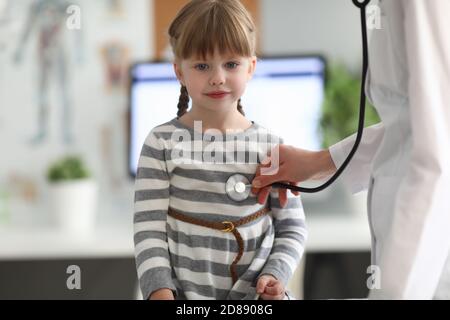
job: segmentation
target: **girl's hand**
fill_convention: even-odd
[[[175,300],[172,290],[167,288],[163,288],[153,292],[150,296],[149,300]]]
[[[311,180],[318,180],[333,174],[336,170],[334,163],[328,150],[318,151],[310,151],[301,149],[286,145],[281,144],[273,148],[267,158],[263,160],[257,170],[255,179],[253,180],[252,193],[258,195],[258,203],[263,204],[266,202],[271,189],[270,184],[277,182],[283,182],[296,185],[302,181]],[[284,208],[287,203],[287,189],[278,189],[280,205]],[[296,195],[300,194],[297,192],[292,192]]]
[[[262,300],[283,300],[285,296],[285,289],[282,283],[273,276],[266,274],[261,276],[258,280],[256,288],[257,292]]]

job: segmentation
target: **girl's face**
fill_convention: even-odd
[[[218,111],[223,112],[230,111],[236,108],[237,100],[241,98],[245,90],[247,82],[252,78],[256,65],[256,57],[247,57],[235,56],[231,54],[221,55],[216,53],[212,56],[208,56],[205,60],[195,57],[174,62],[174,68],[178,78],[182,85],[186,86],[193,103],[196,108],[204,108],[213,111]]]

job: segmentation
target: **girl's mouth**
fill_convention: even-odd
[[[226,92],[213,92],[206,94],[208,97],[215,99],[221,99],[228,95],[230,93]]]

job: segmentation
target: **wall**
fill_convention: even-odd
[[[350,0],[345,1],[341,0],[262,0],[262,48],[265,54],[295,54],[307,52],[324,54],[327,58],[343,62],[355,71],[361,66],[361,32],[359,11]]]
[[[81,31],[64,29],[64,42],[67,49],[70,96],[73,102],[72,113],[73,117],[74,143],[67,146],[62,139],[61,87],[55,72],[51,73],[48,137],[41,144],[33,144],[29,142],[37,132],[38,96],[37,42],[36,37],[38,25],[33,26],[30,37],[24,48],[23,59],[19,65],[13,62],[14,53],[21,37],[31,1],[27,0],[19,2],[14,1],[10,11],[10,22],[2,28],[2,49],[0,53],[0,143],[2,150],[0,160],[0,189],[6,187],[12,193],[9,204],[12,220],[25,221],[31,219],[39,219],[47,207],[46,199],[47,189],[45,174],[49,163],[65,153],[78,153],[82,155],[101,184],[102,191],[101,211],[107,212],[112,207],[118,207],[119,211],[131,209],[132,193],[131,180],[127,179],[126,164],[126,120],[127,96],[126,85],[112,91],[106,87],[105,67],[101,49],[106,43],[115,42],[127,47],[128,61],[146,60],[151,57],[153,50],[153,40],[152,24],[149,18],[152,14],[152,2],[147,0],[122,1],[122,11],[113,11],[109,8],[110,2],[106,0],[97,1],[81,0],[71,1],[81,8]],[[115,204],[112,200],[117,199],[120,203]],[[81,41],[76,42],[78,35]]]
[[[153,40],[153,2],[145,0],[122,1],[123,9],[122,16],[108,13],[108,0],[93,1],[85,0],[74,1],[82,8],[81,47],[77,48],[82,54],[81,62],[75,59],[77,52],[75,31],[66,31],[68,54],[70,58],[70,86],[74,105],[73,112],[73,126],[76,140],[73,145],[65,145],[61,138],[61,121],[60,88],[55,81],[51,87],[51,101],[49,117],[49,137],[44,143],[32,146],[29,142],[37,130],[37,98],[36,37],[31,37],[25,48],[22,64],[12,64],[14,51],[18,45],[30,0],[24,0],[19,3],[15,2],[11,11],[13,18],[7,28],[0,28],[0,104],[0,143],[2,150],[0,161],[0,188],[11,190],[10,211],[13,215],[12,220],[30,222],[41,219],[48,207],[45,173],[50,162],[65,153],[81,153],[101,184],[101,213],[129,214],[132,210],[133,182],[127,175],[126,115],[127,103],[126,87],[115,91],[108,91],[105,85],[105,68],[101,56],[100,47],[108,41],[118,41],[129,48],[129,61],[147,60],[154,55]],[[334,0],[261,0],[261,50],[263,55],[292,54],[314,52],[323,54],[329,59],[342,61],[355,70],[360,66],[360,28],[358,11],[350,1]]]

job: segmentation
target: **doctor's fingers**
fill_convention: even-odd
[[[265,204],[273,188],[269,186],[262,188],[258,189],[252,188],[252,193],[258,195],[258,203],[263,204]],[[283,209],[287,204],[288,202],[287,189],[283,188],[278,188],[278,200],[280,204],[280,205]],[[289,181],[284,183],[289,184]]]
[[[298,196],[300,193],[296,191],[291,191],[290,189],[280,188],[278,190],[278,194],[279,202],[281,207],[284,208],[286,207],[289,201],[287,194],[288,190],[296,196]],[[296,183],[294,182],[290,182],[284,181],[286,182],[281,182],[288,185],[296,185]]]
[[[291,180],[286,177],[288,177],[287,170],[281,165],[275,167],[271,167],[269,163],[269,165],[261,165],[257,168],[255,178],[252,182],[252,188],[258,189],[264,187],[268,186],[276,182]]]
[[[261,196],[261,201],[267,196],[270,191],[270,186],[266,187],[265,185],[260,185],[262,186],[257,187],[253,185],[253,182],[260,177],[261,173],[261,168],[266,167],[269,165],[267,164],[262,164],[256,169],[255,178],[252,183],[251,192],[252,194],[257,195],[264,191],[262,198]],[[263,203],[265,202],[264,200]]]
[[[283,209],[287,204],[288,202],[287,193],[287,189],[281,188],[279,188],[278,191],[278,197],[280,205]]]
[[[276,169],[277,174],[267,175],[264,174],[264,170],[267,170],[271,165],[270,161],[268,162],[262,162],[260,166],[256,169],[256,177],[253,181],[251,191],[253,194],[258,195],[258,203],[265,204],[272,188],[269,186],[273,183],[285,180],[288,180],[282,177],[285,176],[284,172],[287,172],[281,167]],[[278,191],[279,201],[281,206],[285,207],[288,201],[287,196],[287,189],[280,188]],[[259,181],[259,188],[256,185]],[[284,183],[290,184],[290,182],[286,182]]]
[[[283,208],[286,207],[289,201],[287,194],[288,190],[296,196],[297,196],[301,193],[297,191],[291,191],[293,190],[283,188],[279,188],[278,191],[279,202],[281,207]],[[282,181],[283,184],[290,185],[298,185],[294,182],[286,181]]]
[[[257,199],[258,203],[264,205],[267,201],[269,194],[272,189],[269,185],[268,187],[258,188],[251,187],[251,193],[257,196]]]
[[[290,190],[290,192],[296,196],[298,196],[301,194],[299,193],[301,192],[297,191]],[[298,183],[293,181],[289,181],[287,184],[295,186],[298,186]]]
[[[266,203],[271,190],[273,189],[270,187],[265,187],[261,189],[258,190],[260,190],[257,196],[258,200],[258,203],[264,205]]]

